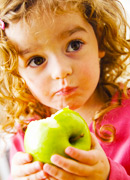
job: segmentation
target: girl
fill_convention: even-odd
[[[127,24],[121,4],[116,0],[16,0],[0,0],[1,33],[0,50],[0,74],[1,72],[0,100],[6,118],[3,118],[1,122],[1,129],[16,134],[13,138],[13,145],[11,151],[11,175],[14,180],[37,180],[41,179],[62,180],[108,180],[125,180],[130,179],[130,133],[129,129],[130,125],[130,100],[127,98],[125,85],[120,84],[118,80],[126,68],[126,61],[130,55],[130,45],[126,38],[126,30]],[[27,125],[30,121],[46,117],[66,106],[78,112],[86,121],[92,133],[92,145],[90,151],[84,151],[69,147],[64,151],[73,159],[68,159],[58,155],[53,155],[51,160],[54,165],[46,164],[39,162],[33,162],[31,155],[24,152],[23,142],[24,134]],[[93,134],[94,132],[98,140]]]

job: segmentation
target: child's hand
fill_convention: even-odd
[[[110,168],[108,160],[104,152],[98,142],[95,136],[92,133],[92,146],[90,151],[85,151],[70,147],[69,147],[65,150],[66,154],[67,154],[76,160],[74,160],[62,157],[62,156],[57,155],[53,155],[51,159],[52,161],[57,167],[54,166],[49,164],[45,164],[43,168],[44,170],[50,177],[49,179],[52,180],[56,179],[57,180],[103,180],[107,180],[107,179],[109,175]]]
[[[17,152],[14,156],[12,160],[11,170],[11,174],[13,178],[13,180],[40,180],[45,178],[43,170],[43,165],[42,163],[37,161],[33,162],[32,161],[32,156],[29,154],[22,152]]]

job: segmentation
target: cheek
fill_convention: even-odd
[[[26,79],[26,83],[30,91],[35,98],[39,101],[44,104],[46,104],[47,101],[49,101],[50,96],[49,92],[51,92],[47,89],[49,89],[49,87],[46,81],[42,82],[44,81],[41,82],[38,78],[38,80],[33,81],[29,79]]]
[[[47,92],[47,87],[48,87],[47,83],[48,82],[43,79],[38,78],[34,79],[30,78],[25,78],[26,83],[30,90],[34,92],[36,91],[40,93],[42,90],[43,94],[46,90]]]
[[[100,76],[100,67],[99,60],[95,61],[97,62],[91,61],[92,62],[88,61],[88,62],[83,64],[80,66],[78,66],[79,70],[78,73],[80,77],[81,75],[84,79],[85,77],[90,80],[91,79],[92,80],[97,79],[95,78]]]
[[[49,86],[48,83],[48,79],[43,75],[39,76],[35,74],[34,74],[22,69],[19,69],[19,72],[21,76],[25,81],[29,89],[32,93],[33,94],[40,94],[42,91],[43,95],[45,92],[46,96],[48,91],[47,88]]]

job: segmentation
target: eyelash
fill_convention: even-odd
[[[32,57],[29,61],[27,65],[28,66],[35,68],[36,67],[41,65],[42,64],[46,61],[46,59],[40,56],[34,56],[36,57]],[[36,65],[36,62],[35,61],[37,60],[43,60],[41,62]],[[31,63],[35,63],[34,65],[31,65]]]
[[[70,48],[77,48],[77,49],[74,49],[71,51],[66,50],[66,52],[74,52],[77,51],[81,49],[82,45],[84,44],[84,42],[80,40],[77,39],[76,40],[73,40],[69,42],[66,49],[68,49],[70,45],[73,45],[73,47]],[[75,45],[78,45],[76,43],[78,43],[79,46],[77,47]],[[72,44],[73,43],[73,44]],[[74,44],[75,43],[75,44]]]

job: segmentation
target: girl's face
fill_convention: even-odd
[[[21,21],[16,24],[12,24],[6,29],[6,33],[8,37],[15,46],[18,51],[19,63],[19,72],[26,82],[28,87],[34,96],[42,103],[46,105],[55,109],[60,109],[64,107],[68,106],[72,109],[76,109],[84,106],[93,94],[95,90],[98,83],[100,74],[99,59],[104,56],[104,52],[99,52],[97,40],[94,32],[92,26],[83,19],[79,13],[73,13],[67,14],[57,15],[52,21],[50,18],[43,15],[42,17],[33,16],[33,20],[29,27],[29,25],[22,21]]]

